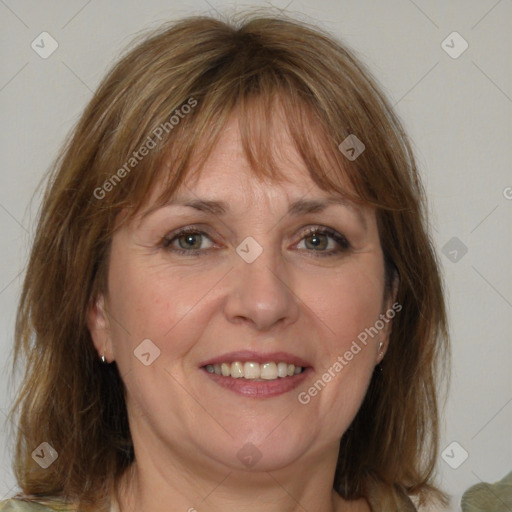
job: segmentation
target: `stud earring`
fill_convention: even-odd
[[[379,353],[380,353],[383,346],[383,342],[379,342],[379,350],[378,348]]]
[[[101,360],[103,364],[106,364],[106,359],[104,354],[101,355]]]

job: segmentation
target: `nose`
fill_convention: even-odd
[[[225,313],[229,321],[233,323],[245,323],[259,331],[267,331],[278,326],[282,327],[293,323],[297,320],[299,313],[299,301],[293,291],[285,265],[271,250],[263,250],[262,254],[252,263],[248,263],[237,255],[236,268],[230,273],[231,285],[225,305]]]

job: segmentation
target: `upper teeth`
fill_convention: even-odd
[[[271,380],[299,374],[303,371],[303,367],[297,366],[283,362],[276,363],[274,362],[268,362],[261,364],[254,362],[240,362],[236,361],[231,363],[213,364],[206,365],[206,371],[227,377],[238,378]]]

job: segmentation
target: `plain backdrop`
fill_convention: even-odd
[[[512,3],[508,0],[411,1],[329,0],[272,2],[273,7],[326,29],[347,43],[369,67],[395,106],[412,139],[429,198],[434,238],[443,268],[447,288],[453,350],[452,383],[444,413],[442,444],[439,456],[439,482],[453,497],[452,511],[458,510],[461,493],[470,486],[481,481],[494,482],[512,470],[512,346],[511,341],[512,319],[512,174],[511,170],[512,78]],[[17,491],[11,467],[12,444],[5,418],[16,384],[9,376],[11,361],[15,311],[41,196],[34,193],[62,143],[107,70],[136,33],[188,14],[232,14],[255,6],[270,7],[270,2],[176,1],[0,0],[1,67],[0,84],[0,105],[2,129],[0,179],[1,262],[0,267],[0,345],[3,365],[0,377],[0,444],[5,447],[0,456],[0,499]],[[47,31],[59,46],[44,60],[30,45]]]

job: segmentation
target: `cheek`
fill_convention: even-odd
[[[341,350],[346,343],[356,339],[358,334],[374,324],[381,312],[384,288],[384,266],[377,257],[366,257],[357,262],[315,280],[315,286],[303,290],[308,299],[304,301],[324,324],[332,344]]]
[[[179,334],[186,323],[188,328],[200,327],[200,321],[207,321],[208,312],[204,310],[209,301],[204,298],[211,292],[219,278],[219,273],[198,273],[171,268],[163,263],[149,265],[141,258],[134,257],[130,258],[114,253],[116,265],[112,266],[109,276],[110,306],[112,333],[117,359],[129,357],[135,348],[145,339],[150,338],[166,356],[169,351],[174,358],[178,353],[186,350],[189,337]],[[195,320],[191,327],[189,320],[192,316]],[[173,338],[173,344],[168,343],[169,338]]]
[[[311,400],[310,405],[318,410],[318,414],[329,410],[329,422],[333,432],[343,432],[349,425],[361,404],[369,384],[375,364],[375,344],[379,342],[370,336],[358,338],[365,330],[374,325],[381,313],[384,284],[384,268],[377,257],[369,258],[359,260],[358,264],[348,265],[326,278],[316,280],[316,287],[309,290],[308,299],[303,301],[310,306],[318,329],[323,334],[318,346],[322,361],[316,372],[316,379],[312,387],[304,390],[303,400]]]

